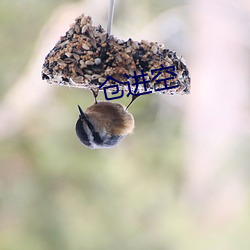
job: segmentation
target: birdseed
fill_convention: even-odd
[[[107,77],[109,76],[120,82],[125,82],[129,80],[124,74],[130,77],[129,82],[133,91],[136,87],[132,85],[136,82],[133,77],[135,71],[138,76],[143,71],[147,76],[150,81],[146,84],[148,89],[152,90],[152,92],[164,94],[188,94],[190,91],[190,79],[188,69],[182,57],[177,55],[175,51],[164,48],[164,45],[160,45],[156,42],[151,42],[144,40],[137,42],[131,39],[124,41],[106,33],[106,32],[100,25],[96,27],[92,25],[91,17],[82,15],[74,21],[75,22],[67,32],[65,36],[62,36],[55,46],[46,57],[42,70],[42,79],[52,84],[56,84],[62,86],[67,86],[90,89],[97,88],[104,83]],[[161,69],[161,66],[166,67],[174,66],[176,75],[173,79],[167,82],[168,87],[179,85],[178,87],[156,91],[160,88],[164,88],[164,81],[158,81],[172,76],[169,73],[163,70],[157,79],[153,79],[154,77],[151,71],[154,69]],[[119,84],[119,90],[128,91],[128,84]],[[104,86],[113,86],[117,82],[110,80]],[[137,86],[137,92],[141,94],[144,90],[143,86]],[[112,88],[107,89],[112,92]]]

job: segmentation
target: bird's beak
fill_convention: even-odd
[[[79,105],[78,104],[78,109],[80,114],[80,118],[86,118],[85,114]]]

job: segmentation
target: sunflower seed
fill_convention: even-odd
[[[80,33],[80,29],[79,25],[75,25],[75,30],[78,35]]]
[[[151,48],[151,50],[155,55],[157,53],[158,49],[154,44]]]
[[[61,59],[60,59],[57,61],[60,66],[66,66],[67,64]]]
[[[92,77],[90,76],[92,75],[86,74],[83,76],[89,80],[91,80]]]
[[[74,81],[72,82],[78,83],[82,83],[84,79],[83,78],[82,76],[76,76],[78,77],[74,77],[70,78]]]
[[[75,72],[79,74],[79,75],[83,75],[84,73],[83,72],[79,67],[75,66],[74,68]]]
[[[89,65],[94,65],[94,62],[89,60],[88,60],[84,62],[86,63],[84,64]]]
[[[149,41],[146,40],[142,40],[141,43],[149,47],[150,47],[150,45]]]
[[[84,43],[83,42],[82,47],[83,49],[88,50],[91,48],[86,44]]]
[[[67,52],[66,51],[65,55],[70,58],[72,54],[73,53]]]
[[[73,53],[74,58],[78,61],[80,60],[80,56],[77,54]]]
[[[92,76],[93,81],[95,79],[99,79],[101,76],[102,75],[94,74]]]
[[[98,82],[102,83],[106,81],[106,79],[102,77],[101,76],[98,80]]]
[[[86,26],[88,25],[86,25],[82,27],[81,32],[83,35],[85,33],[88,27]]]
[[[75,59],[71,58],[67,58],[63,60],[66,64],[71,64],[69,63],[75,62]]]
[[[123,40],[119,39],[118,38],[118,43],[119,45],[123,45],[125,42]]]

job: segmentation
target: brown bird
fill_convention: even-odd
[[[134,119],[132,115],[127,110],[124,106],[118,103],[115,103],[103,101],[98,102],[96,101],[97,93],[93,92],[95,99],[95,103],[91,106],[87,108],[85,113],[78,104],[78,107],[80,114],[76,124],[76,133],[81,142],[86,146],[92,149],[103,148],[109,148],[118,145],[121,140],[127,135],[133,132],[134,126]],[[133,102],[132,101],[128,106]]]

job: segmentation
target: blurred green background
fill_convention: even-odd
[[[175,1],[131,1],[116,1],[113,34],[122,38],[150,39],[164,43],[167,48],[173,49],[184,56],[192,77],[192,90],[190,96],[171,96],[147,95],[137,100],[130,110],[136,121],[135,132],[124,140],[118,147],[111,149],[91,150],[82,146],[75,135],[74,127],[78,115],[77,104],[86,107],[93,103],[91,91],[53,86],[41,81],[41,70],[43,59],[58,39],[81,12],[91,15],[95,24],[102,24],[105,28],[109,1],[25,0],[14,1],[1,0],[0,5],[0,185],[0,250],[7,250],[104,250],[108,249],[163,250],[217,250],[250,250],[250,188],[249,184],[250,148],[249,55],[250,5],[248,1]],[[124,97],[120,102],[125,105],[130,101]],[[105,98],[100,94],[99,99]]]

